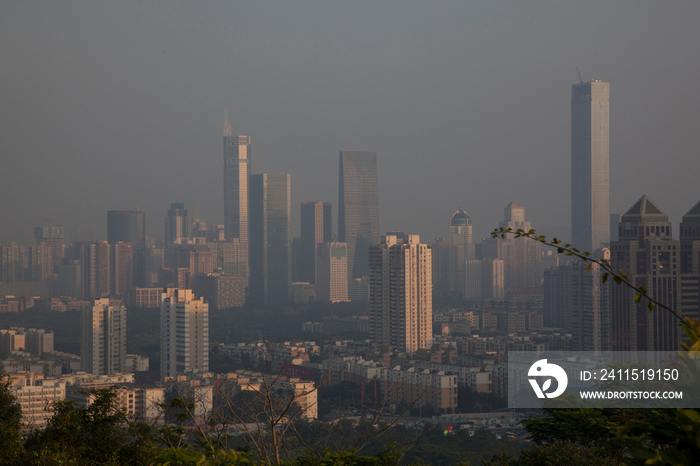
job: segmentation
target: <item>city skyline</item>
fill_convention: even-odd
[[[6,5],[1,23],[4,70],[1,146],[7,177],[1,188],[1,242],[30,240],[32,228],[52,218],[70,233],[96,231],[90,240],[105,239],[104,210],[139,207],[150,217],[147,234],[158,239],[163,233],[159,223],[171,201],[181,201],[209,223],[223,223],[220,138],[222,109],[228,108],[233,134],[250,134],[256,145],[256,172],[285,172],[294,176],[292,230],[297,235],[299,202],[311,199],[335,200],[335,153],[344,148],[365,148],[378,151],[382,226],[419,233],[425,240],[444,235],[442,221],[461,203],[473,219],[475,239],[487,235],[499,222],[498,208],[514,198],[528,206],[533,227],[551,237],[570,235],[570,88],[580,69],[583,81],[594,77],[612,84],[614,91],[614,124],[611,135],[611,212],[621,212],[644,192],[665,206],[674,224],[683,216],[682,200],[700,198],[693,170],[686,170],[700,143],[694,129],[700,90],[691,82],[700,65],[693,58],[698,4],[630,7],[627,1],[605,6],[605,21],[598,20],[595,5],[481,5],[444,2],[429,10],[417,4],[326,6],[303,3],[271,10],[261,5],[212,5],[210,11],[193,5],[76,8],[76,4],[46,8],[25,4]],[[663,156],[664,163],[658,171],[645,168]]]

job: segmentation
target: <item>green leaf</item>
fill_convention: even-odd
[[[655,305],[653,301],[649,300],[647,307],[648,307],[651,312],[654,309]]]
[[[606,283],[609,275],[610,274],[606,272],[606,273],[603,274],[601,278],[602,282],[602,283]]]
[[[622,278],[618,276],[614,276],[614,278],[615,282],[619,285],[622,284]]]
[[[590,271],[592,264],[593,263],[588,263],[586,266],[586,272],[590,272]]]
[[[636,294],[634,298],[634,303],[638,303],[641,300],[642,296],[641,294]]]

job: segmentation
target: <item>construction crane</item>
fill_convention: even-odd
[[[583,81],[580,74],[578,67],[576,67],[577,73],[581,84],[583,84]]]

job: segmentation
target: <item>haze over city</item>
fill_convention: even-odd
[[[449,218],[461,203],[472,218],[475,238],[485,237],[503,218],[503,208],[513,199],[525,206],[527,218],[540,233],[570,236],[570,108],[572,83],[595,79],[610,82],[611,212],[624,212],[645,193],[678,224],[682,215],[700,199],[697,171],[700,88],[693,82],[700,73],[697,51],[700,4],[644,2],[399,2],[326,4],[319,2],[97,3],[89,2],[27,3],[2,2],[0,20],[1,97],[0,114],[0,149],[2,164],[0,241],[31,241],[33,228],[51,219],[69,232],[94,232],[95,239],[106,239],[106,210],[139,208],[146,212],[148,236],[162,238],[164,216],[171,202],[180,202],[209,223],[223,223],[221,136],[225,107],[234,133],[252,137],[253,173],[291,173],[293,236],[298,235],[299,204],[313,199],[338,204],[338,151],[343,150],[377,151],[381,232],[400,229],[428,240],[446,236]]]

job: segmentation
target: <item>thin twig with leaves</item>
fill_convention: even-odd
[[[492,238],[498,238],[505,239],[509,237],[518,238],[528,238],[556,249],[557,253],[576,257],[587,263],[586,272],[590,271],[592,264],[596,264],[605,271],[601,277],[603,284],[611,277],[618,285],[624,285],[636,292],[633,302],[637,303],[643,298],[648,301],[647,306],[650,311],[653,311],[655,307],[659,307],[670,313],[679,320],[680,324],[686,328],[693,327],[694,323],[691,320],[678,314],[675,310],[650,296],[645,286],[637,286],[630,281],[629,277],[624,271],[620,270],[616,272],[613,268],[611,261],[603,258],[595,258],[592,253],[585,251],[582,252],[571,244],[565,244],[560,241],[556,237],[549,240],[543,235],[537,235],[534,229],[526,230],[500,227],[494,230],[491,234]]]

